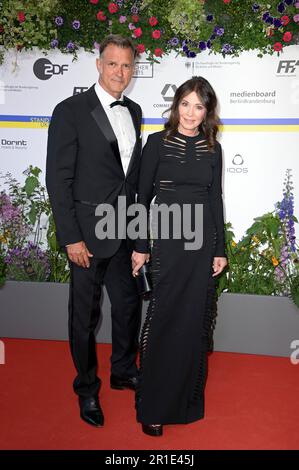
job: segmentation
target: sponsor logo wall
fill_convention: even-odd
[[[141,104],[144,118],[143,131],[145,141],[149,133],[162,129],[163,122],[162,115],[170,106],[176,89],[181,83],[195,75],[201,75],[208,79],[214,87],[219,99],[219,112],[222,122],[220,140],[224,150],[224,167],[223,186],[227,220],[232,222],[238,239],[255,217],[274,208],[274,203],[282,198],[282,188],[285,170],[292,168],[295,191],[295,212],[298,217],[299,182],[299,46],[290,46],[279,56],[267,56],[261,59],[253,52],[245,52],[238,58],[224,58],[220,55],[210,55],[203,53],[194,59],[183,58],[174,54],[161,60],[160,64],[149,64],[143,56],[137,63],[133,80],[126,94]],[[19,53],[16,61],[15,53],[7,54],[4,65],[0,67],[0,133],[1,169],[2,173],[9,171],[19,180],[24,179],[23,171],[30,163],[45,170],[47,131],[53,109],[58,102],[71,95],[84,92],[98,79],[95,64],[96,54],[80,52],[78,61],[72,61],[72,57],[55,52],[43,56],[37,49],[29,53]]]

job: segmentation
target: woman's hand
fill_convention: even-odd
[[[227,258],[225,257],[214,257],[213,262],[213,267],[214,273],[212,276],[214,277],[220,274],[227,265]]]
[[[149,254],[139,253],[135,251],[133,251],[131,259],[132,261],[132,267],[133,273],[132,271],[133,276],[137,276],[138,274],[139,269],[143,266],[144,263],[149,261],[150,256]]]

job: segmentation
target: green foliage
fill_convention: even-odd
[[[77,0],[73,2],[62,0],[2,0],[2,15],[0,21],[0,47],[30,50],[34,45],[45,52],[54,46],[63,52],[73,54],[75,58],[80,47],[93,52],[96,43],[100,43],[107,34],[116,33],[131,37],[137,46],[146,51],[150,60],[175,50],[192,58],[203,50],[236,56],[243,50],[258,50],[258,55],[273,54],[275,50],[279,51],[289,45],[298,43],[299,38],[298,23],[293,19],[298,12],[294,4],[288,5],[284,2],[272,1],[260,3],[249,0],[232,0],[227,3],[221,0],[120,0],[92,3],[88,0]],[[161,32],[160,38],[153,38],[151,34],[155,29]],[[142,30],[141,36],[134,37],[134,27]],[[149,20],[153,15],[159,22],[155,25],[151,25]],[[132,8],[137,9],[138,19],[132,19]],[[63,24],[59,25],[54,21],[61,16]],[[81,23],[76,29],[73,24],[75,19]],[[268,14],[272,20],[266,21],[263,14]],[[111,12],[111,4],[115,5],[117,11]],[[0,50],[0,65],[3,58],[3,50]],[[278,12],[278,6],[282,4],[284,11]],[[284,18],[282,25],[276,22]]]

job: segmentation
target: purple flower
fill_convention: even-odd
[[[252,8],[254,12],[258,12],[260,8],[260,6],[256,3],[255,2],[252,6]]]
[[[299,2],[296,2],[295,5],[296,8],[299,9]]]
[[[215,32],[217,36],[222,36],[224,33],[224,28],[222,27],[217,26],[214,28],[214,32]]]
[[[262,20],[265,21],[266,21],[266,20],[270,15],[270,13],[269,12],[265,12],[262,16]]]
[[[72,25],[73,29],[78,30],[80,29],[80,21],[78,20],[74,20],[72,23]]]
[[[124,6],[123,5],[123,0],[115,0],[115,3],[120,7]]]
[[[282,23],[280,19],[276,18],[274,20],[274,25],[277,29],[278,28],[282,26]]]
[[[69,51],[73,51],[75,48],[75,44],[71,41],[69,41],[66,47]]]
[[[189,58],[195,58],[196,57],[196,53],[193,51],[189,51],[187,55]]]
[[[175,37],[173,37],[169,42],[171,46],[176,47],[179,43],[179,39]]]
[[[127,18],[126,16],[122,15],[119,17],[119,23],[121,23],[121,24],[126,22]]]
[[[57,16],[55,19],[55,24],[58,26],[62,26],[64,22],[63,18],[61,16]]]
[[[214,20],[214,16],[211,14],[210,14],[206,16],[206,20],[209,22],[212,22]]]
[[[282,2],[278,4],[277,9],[279,13],[283,13],[284,12],[286,8],[284,3]]]
[[[210,49],[212,47],[212,43],[211,40],[208,40],[206,44],[208,49]]]
[[[226,53],[230,53],[233,52],[233,46],[227,43],[225,44],[223,44],[222,48],[222,52]]]
[[[50,44],[52,48],[56,48],[58,45],[58,40],[57,39],[53,39]]]
[[[211,41],[215,39],[216,37],[215,33],[214,35],[213,33],[210,37],[210,39]]]
[[[137,15],[139,11],[138,7],[135,5],[134,4],[131,8],[131,12],[133,15]]]
[[[293,0],[284,0],[284,3],[287,5],[292,5],[294,3]]]
[[[200,41],[198,45],[198,48],[202,51],[206,50],[207,46],[206,42],[202,41]]]
[[[273,18],[274,17],[268,16],[265,22],[268,24],[271,24],[272,25],[274,21]]]

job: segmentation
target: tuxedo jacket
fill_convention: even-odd
[[[54,110],[49,128],[47,152],[46,183],[56,227],[57,241],[63,246],[84,240],[89,250],[95,257],[104,258],[112,256],[119,248],[122,239],[107,239],[99,240],[95,233],[95,227],[100,218],[95,215],[96,205],[106,203],[117,206],[118,196],[125,196],[127,205],[135,203],[140,162],[141,148],[141,119],[142,115],[140,106],[128,98],[124,97],[131,115],[136,134],[136,141],[128,169],[125,176],[122,165],[117,140],[106,114],[96,94],[93,86],[85,92],[71,97],[58,104]]]

